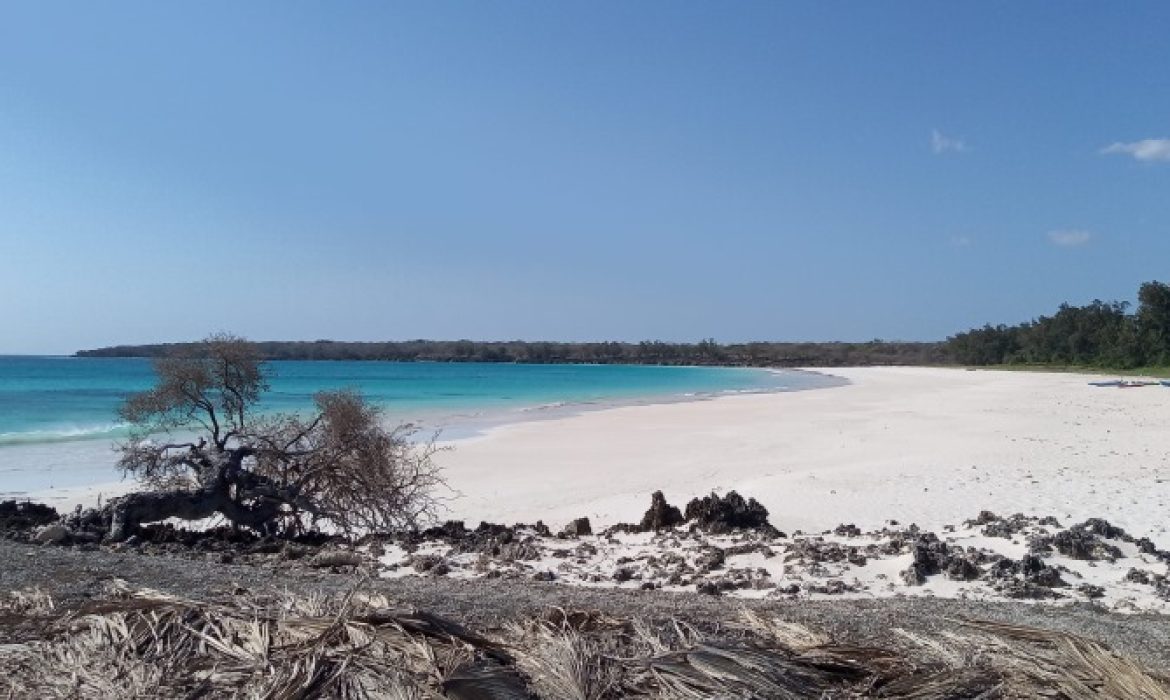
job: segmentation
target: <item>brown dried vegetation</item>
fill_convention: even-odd
[[[904,633],[905,643],[888,649],[845,645],[797,624],[749,613],[719,627],[718,635],[702,632],[682,622],[615,618],[593,612],[552,608],[481,634],[429,613],[397,607],[384,597],[353,592],[341,599],[279,595],[211,601],[186,600],[114,585],[105,595],[71,611],[56,611],[42,599],[10,597],[24,614],[42,619],[40,638],[0,648],[0,685],[12,697],[71,698],[109,697],[386,698],[542,698],[552,700],[599,700],[622,697],[671,698],[1066,698],[1168,699],[1168,679],[1075,635],[997,623],[963,621],[959,631],[929,637]]]
[[[152,490],[128,495],[110,504],[110,534],[115,540],[129,536],[140,523],[170,518],[199,519],[219,514],[235,525],[267,534],[294,534],[321,522],[348,535],[361,530],[385,531],[413,526],[433,515],[437,502],[435,491],[443,483],[432,459],[437,449],[433,442],[415,443],[409,424],[387,429],[378,410],[353,391],[324,392],[315,397],[317,412],[312,416],[258,414],[255,406],[268,387],[261,358],[253,344],[233,336],[216,335],[197,346],[183,346],[182,353],[156,361],[157,386],[127,399],[121,417],[135,427],[130,439],[121,448],[120,468]]]

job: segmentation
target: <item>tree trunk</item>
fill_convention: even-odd
[[[141,524],[176,518],[187,520],[199,520],[218,514],[222,515],[235,525],[246,527],[265,534],[273,534],[277,528],[282,504],[286,502],[278,498],[255,498],[250,505],[238,503],[230,497],[226,485],[219,488],[190,491],[157,491],[132,493],[113,500],[107,505],[110,521],[109,540],[121,541],[134,534]]]
[[[173,517],[189,520],[196,520],[209,517],[219,512],[223,504],[221,495],[211,491],[175,491],[171,492],[142,492],[134,493],[112,500],[106,508],[111,515],[109,537],[113,541],[121,541],[133,534],[142,523],[158,521]]]

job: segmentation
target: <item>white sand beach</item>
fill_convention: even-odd
[[[1088,382],[1099,377],[1071,374],[915,368],[850,368],[825,371],[851,380],[848,386],[803,392],[734,396],[694,402],[617,408],[555,419],[502,426],[479,438],[461,441],[440,458],[450,485],[459,494],[450,503],[450,516],[470,521],[531,522],[541,519],[556,529],[574,517],[589,516],[596,526],[639,519],[653,490],[661,489],[679,507],[695,495],[732,489],[762,501],[780,530],[823,530],[844,522],[871,529],[890,519],[931,528],[957,524],[983,510],[1056,516],[1064,522],[1101,516],[1137,535],[1165,544],[1170,487],[1170,390],[1159,387],[1124,389],[1091,387]]]
[[[469,522],[545,522],[555,529],[576,517],[589,516],[595,527],[639,519],[653,491],[662,489],[670,502],[681,507],[693,496],[732,489],[763,502],[780,530],[819,531],[850,522],[864,529],[881,527],[888,518],[932,529],[962,522],[986,509],[1005,515],[1020,512],[1072,521],[1101,516],[1137,535],[1166,544],[1170,496],[1170,390],[1160,387],[1124,389],[1089,387],[1094,375],[917,368],[836,368],[824,371],[850,380],[848,386],[797,392],[729,396],[699,401],[622,407],[500,426],[479,437],[455,441],[439,459],[453,493],[446,516]],[[111,470],[105,483],[24,494],[64,509],[118,495],[131,487]]]

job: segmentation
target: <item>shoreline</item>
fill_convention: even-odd
[[[1138,536],[1166,540],[1167,525],[1161,516],[1170,502],[1170,440],[1159,427],[1170,421],[1170,394],[1160,387],[1120,391],[1088,386],[1094,375],[924,368],[812,369],[846,381],[828,391],[814,390],[740,394],[604,407],[575,406],[565,414],[546,414],[489,426],[477,435],[440,442],[456,448],[439,456],[450,491],[445,517],[474,522],[546,522],[555,528],[584,515],[600,526],[612,525],[642,510],[648,494],[661,489],[673,503],[732,488],[763,503],[781,530],[825,531],[845,522],[876,530],[891,518],[936,529],[987,510],[1008,514],[1052,515],[1070,522],[1103,516]],[[129,489],[111,468],[104,482],[21,493],[15,498],[45,501],[61,510]]]
[[[416,438],[422,441],[435,434],[438,444],[457,446],[481,439],[498,430],[521,424],[562,420],[585,414],[632,407],[643,407],[708,401],[731,396],[775,394],[832,388],[848,382],[827,372],[800,368],[714,367],[699,365],[662,365],[674,369],[746,370],[774,375],[817,375],[820,385],[791,387],[786,385],[749,389],[703,390],[681,394],[669,393],[582,400],[570,400],[531,405],[475,407],[457,410],[430,408],[395,410],[393,405],[383,406],[387,426],[412,425],[416,427]],[[37,471],[62,478],[66,485],[19,490],[0,480],[0,500],[9,499],[40,501],[64,511],[79,506],[90,507],[100,500],[119,496],[131,490],[134,483],[119,479],[112,453],[114,439],[72,437],[58,440],[0,444],[0,479],[6,472],[15,479],[33,469],[7,469],[4,462],[19,460],[29,455],[35,456],[41,465]],[[103,472],[109,477],[95,482],[88,476],[77,478],[80,473]]]
[[[1140,536],[1165,538],[1167,525],[1161,515],[1170,501],[1170,440],[1160,428],[1170,420],[1170,396],[1162,387],[1117,392],[1087,385],[1093,375],[974,371],[927,368],[853,368],[827,370],[851,382],[833,390],[722,397],[712,401],[618,408],[556,420],[502,426],[444,456],[443,466],[455,497],[449,505],[449,516],[469,521],[548,522],[555,527],[583,515],[606,526],[640,510],[648,494],[661,489],[672,502],[730,489],[761,500],[780,529],[820,531],[847,522],[875,529],[891,518],[935,529],[985,510],[1055,516],[1072,521],[1104,516]]]

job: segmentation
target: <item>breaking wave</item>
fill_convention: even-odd
[[[124,423],[109,423],[104,424],[85,426],[71,426],[52,429],[0,433],[0,446],[39,444],[47,444],[99,439],[111,439],[124,436],[130,424]]]

